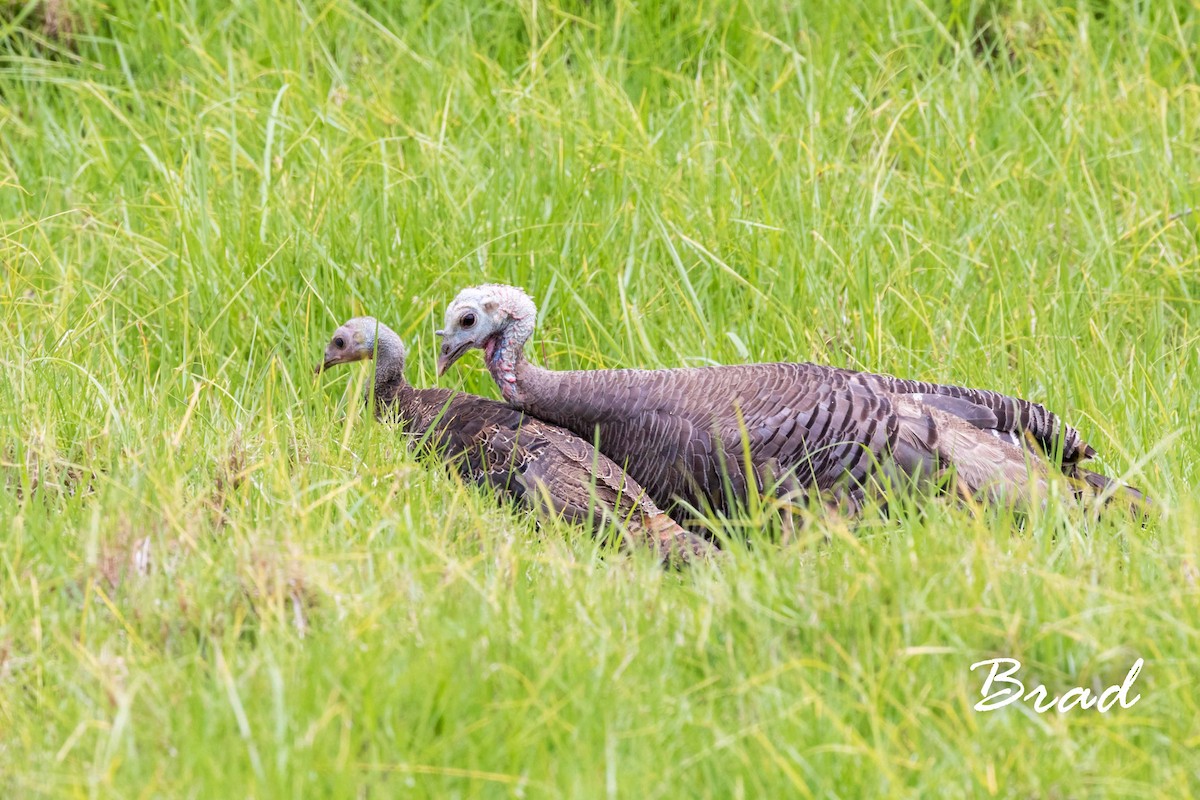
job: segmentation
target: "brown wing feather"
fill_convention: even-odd
[[[436,453],[468,483],[490,487],[499,494],[535,510],[598,528],[607,523],[621,525],[635,543],[649,545],[663,557],[683,562],[715,552],[711,544],[681,528],[652,502],[646,491],[610,460],[572,433],[534,418],[508,406],[471,395],[440,389],[414,389],[404,384],[377,390],[377,411],[400,421],[424,453]]]
[[[998,497],[1001,485],[1011,494],[1027,497],[1030,484],[1022,433],[1027,431],[1048,450],[1061,435],[1068,464],[1093,452],[1077,434],[1039,405],[989,392],[914,382],[808,364],[762,364],[675,370],[619,370],[580,372],[552,372],[526,366],[519,372],[523,409],[591,441],[598,431],[600,449],[642,483],[659,504],[679,500],[695,507],[727,510],[733,501],[744,500],[752,484],[761,491],[783,472],[795,476],[785,487],[825,492],[846,484],[861,485],[880,463],[889,463],[911,476],[928,478],[950,467],[960,471],[960,484],[976,494]],[[750,465],[743,455],[749,446]]]
[[[994,391],[896,378],[891,376],[871,373],[846,371],[852,380],[879,391],[908,395],[960,418],[974,426],[1018,444],[1024,443],[1024,434],[1031,435],[1044,455],[1052,456],[1061,448],[1063,463],[1074,463],[1094,457],[1097,452],[1083,440],[1081,433],[1040,404]]]
[[[581,524],[606,522],[618,525],[637,543],[649,546],[665,558],[684,561],[710,556],[715,550],[707,541],[685,530],[656,506],[644,489],[613,462],[578,437],[560,428],[526,417],[521,429],[522,436],[532,438],[545,445],[520,474],[520,479],[529,493],[543,498],[553,511]]]

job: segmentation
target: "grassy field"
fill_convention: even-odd
[[[591,0],[129,2],[0,3],[0,790],[5,797],[1116,797],[1200,795],[1200,518],[1196,397],[1200,376],[1200,141],[1200,6],[1196,1],[872,0],[859,4]],[[852,528],[831,519],[780,548],[753,518],[730,526],[745,540],[720,566],[665,573],[646,556],[599,547],[585,530],[544,526],[416,462],[358,407],[366,369],[311,374],[335,325],[360,312],[389,321],[410,343],[409,378],[434,384],[434,327],[459,287],[490,280],[522,284],[541,302],[536,358],[557,369],[808,360],[1017,392],[1062,411],[1102,453],[1102,468],[1152,492],[1163,512],[1146,527],[1054,505],[1024,524],[941,505]],[[1135,707],[1108,712],[973,711],[983,680],[969,664],[999,655],[1022,659],[1028,684],[1103,689],[1144,658]],[[443,382],[496,397],[477,356]]]

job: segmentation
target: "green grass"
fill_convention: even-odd
[[[43,31],[31,4],[0,4],[0,519],[0,791],[6,796],[380,797],[1195,796],[1200,793],[1200,589],[1196,389],[1200,384],[1200,214],[1181,213],[1200,204],[1200,8],[1195,1],[873,0],[861,4],[583,1],[142,3],[82,0],[69,42]],[[413,461],[393,434],[361,415],[362,368],[315,378],[311,369],[335,325],[361,312],[389,321],[410,342],[410,379],[433,385],[434,329],[458,288],[490,279],[524,285],[541,303],[537,358],[557,369],[809,360],[1018,392],[1064,413],[1103,454],[1102,467],[1152,492],[1164,512],[1146,528],[1053,506],[1025,524],[942,506],[849,530],[832,520],[780,548],[756,532],[719,567],[664,573],[647,556],[600,549],[585,531],[535,522]],[[1021,658],[1030,682],[1103,688],[1145,657],[1136,707],[1106,713],[973,712],[982,680],[968,665],[997,655]],[[444,382],[495,397],[478,358],[469,358]]]

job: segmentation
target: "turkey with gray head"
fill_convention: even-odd
[[[593,522],[597,527],[605,521],[619,525],[635,541],[651,545],[664,559],[685,561],[710,554],[712,545],[683,529],[657,507],[638,484],[586,442],[567,431],[534,418],[501,403],[446,389],[416,389],[404,378],[405,349],[399,335],[371,317],[354,318],[336,330],[329,343],[318,371],[340,364],[376,358],[374,381],[367,389],[367,402],[374,393],[376,417],[401,423],[422,454],[436,453],[468,483],[490,487],[498,494],[543,513],[562,516],[576,523]]]
[[[680,500],[694,508],[724,511],[746,500],[750,488],[789,498],[819,498],[855,510],[869,491],[896,480],[939,481],[953,476],[956,492],[976,498],[1023,503],[1045,490],[1047,454],[1061,453],[1062,470],[1083,494],[1122,492],[1136,508],[1144,500],[1140,493],[1079,465],[1095,453],[1075,430],[1039,404],[994,392],[908,380],[808,363],[777,363],[657,370],[549,371],[527,362],[523,350],[534,329],[537,308],[526,293],[509,285],[485,285],[463,290],[447,308],[438,367],[439,375],[471,348],[481,349],[491,374],[509,404],[597,443],[602,452],[627,469],[661,505]]]

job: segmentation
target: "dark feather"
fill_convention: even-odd
[[[466,483],[491,487],[497,494],[539,511],[596,527],[606,523],[616,523],[636,542],[649,545],[666,558],[685,560],[712,553],[712,545],[682,528],[656,506],[645,491],[610,460],[575,435],[495,401],[442,389],[417,389],[406,383],[402,369],[377,375],[375,390],[376,412],[380,418],[399,422],[423,453],[443,459]]]
[[[911,381],[815,365],[782,363],[668,370],[546,371],[520,361],[517,370],[521,409],[589,439],[598,434],[600,449],[642,483],[660,504],[678,500],[699,509],[729,510],[732,501],[745,500],[752,484],[757,490],[800,485],[810,494],[829,495],[869,486],[882,476],[931,481],[954,469],[960,491],[977,497],[1026,499],[1045,478],[1044,459],[1061,445],[1065,473],[1073,474],[1077,462],[1094,454],[1079,434],[1040,405],[992,392]],[[796,476],[790,484],[779,480],[780,470]]]

